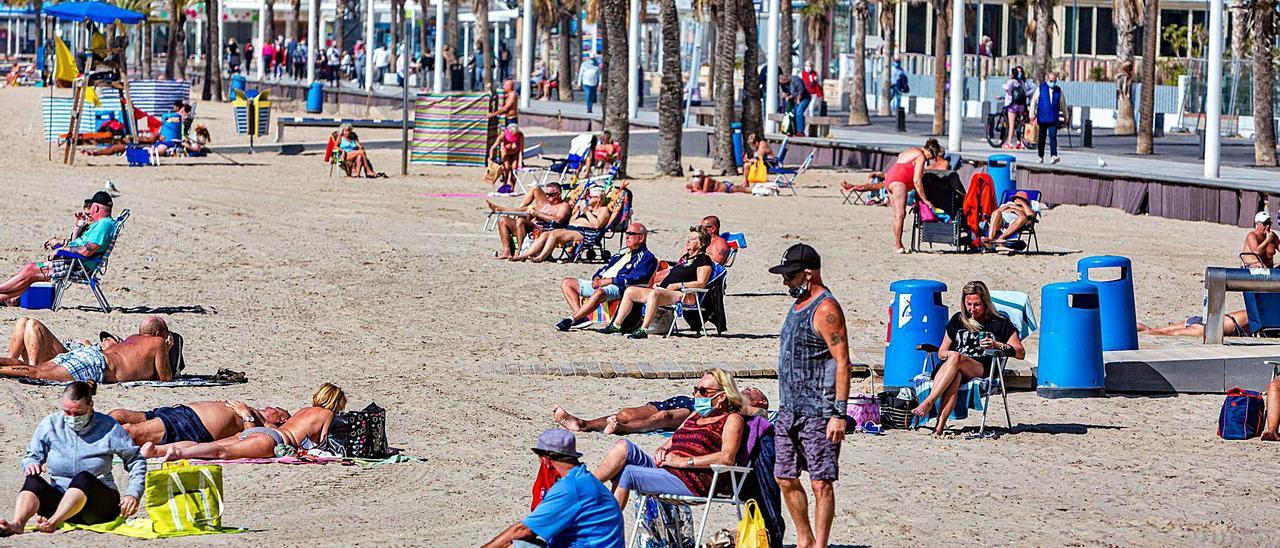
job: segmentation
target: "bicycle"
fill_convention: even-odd
[[[1004,106],[998,113],[989,114],[985,124],[986,140],[992,148],[1002,148],[1007,139],[1008,131],[1008,106]],[[1025,149],[1025,130],[1028,119],[1028,115],[1025,110],[1017,115],[1015,119],[1015,128],[1016,148]]]

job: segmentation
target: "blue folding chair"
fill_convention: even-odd
[[[676,325],[680,319],[684,318],[692,311],[698,319],[698,324],[695,329],[700,337],[708,335],[707,324],[710,314],[715,313],[723,314],[723,298],[720,299],[721,306],[718,312],[703,307],[709,293],[716,291],[723,291],[725,275],[727,271],[722,265],[712,263],[712,275],[708,282],[705,288],[684,288],[680,290],[685,296],[694,295],[694,304],[686,303],[684,298],[672,306],[666,308],[673,310],[675,316],[665,337],[670,337],[676,330]],[[720,334],[718,326],[716,334]]]
[[[59,307],[61,299],[66,289],[73,283],[88,286],[96,298],[103,313],[110,313],[110,306],[100,287],[100,280],[107,267],[109,259],[124,224],[130,215],[130,210],[126,209],[121,215],[116,218],[114,231],[101,254],[97,267],[91,270],[84,262],[86,258],[74,257],[69,257],[72,261],[71,267],[65,275],[52,279],[54,290],[52,309],[56,311]]]
[[[1023,226],[1015,236],[1015,239],[1026,242],[1028,250],[1034,247],[1034,252],[1039,252],[1038,237],[1036,231],[1036,226],[1039,220],[1037,214],[1037,218],[1030,219],[1028,223]],[[1028,200],[1034,202],[1039,201],[1042,192],[1038,190],[1016,189],[1011,189],[1005,191],[1000,198],[1000,205],[1007,203],[1011,200],[1015,192],[1023,192],[1027,194]]]
[[[810,166],[814,158],[815,152],[811,151],[804,161],[798,168],[794,169],[779,167],[770,167],[768,173],[774,177],[774,184],[780,191],[785,188],[790,190],[793,196],[797,194],[794,184],[798,176],[806,171]]]
[[[543,179],[540,184],[546,184],[551,174],[555,173],[559,175],[558,182],[563,185],[566,177],[570,174],[577,175],[585,163],[594,153],[596,142],[596,135],[584,134],[576,137],[571,141],[569,154],[563,158],[545,157],[552,162],[546,169]]]
[[[1243,292],[1243,298],[1248,319],[1248,335],[1258,337],[1271,337],[1280,334],[1280,293]],[[1243,334],[1242,326],[1237,326],[1237,332]]]

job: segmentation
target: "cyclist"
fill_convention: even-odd
[[[1004,98],[1008,132],[1006,136],[1003,148],[1021,148],[1022,137],[1017,134],[1018,120],[1025,120],[1028,110],[1027,104],[1029,93],[1023,67],[1019,65],[1012,69],[1010,78],[1004,85]]]

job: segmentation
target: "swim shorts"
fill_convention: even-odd
[[[595,290],[592,286],[592,280],[579,278],[577,279],[580,297],[588,297],[593,294]],[[621,296],[621,290],[617,284],[610,284],[601,287],[605,294],[607,301],[618,300]]]
[[[774,475],[780,478],[795,479],[799,478],[801,471],[808,471],[811,480],[834,481],[838,480],[839,472],[838,462],[841,445],[831,442],[826,433],[827,418],[798,416],[788,411],[780,411],[775,421],[775,430],[777,434],[775,439],[776,453]]]
[[[198,416],[189,406],[183,405],[160,407],[144,412],[147,421],[158,417],[164,425],[165,431],[161,444],[167,444],[181,441],[204,442],[210,442],[215,441]]]
[[[103,382],[103,375],[107,365],[105,356],[101,350],[94,346],[84,346],[56,356],[51,360],[54,364],[64,367],[72,379],[78,381],[86,381]]]
[[[1006,225],[1011,224],[1017,221],[1021,216],[1016,212],[1007,210],[1002,212],[1002,219]]]
[[[694,402],[692,398],[688,396],[676,396],[667,400],[658,402],[648,402],[649,405],[653,405],[658,411],[667,411],[681,408],[693,411]]]

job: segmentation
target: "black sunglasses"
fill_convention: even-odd
[[[694,395],[702,397],[707,397],[711,395],[715,394],[721,391],[720,389],[708,388],[699,386],[695,386],[693,390]]]
[[[637,236],[644,235],[647,233],[643,232],[636,232],[628,231],[624,233],[627,236]]]

